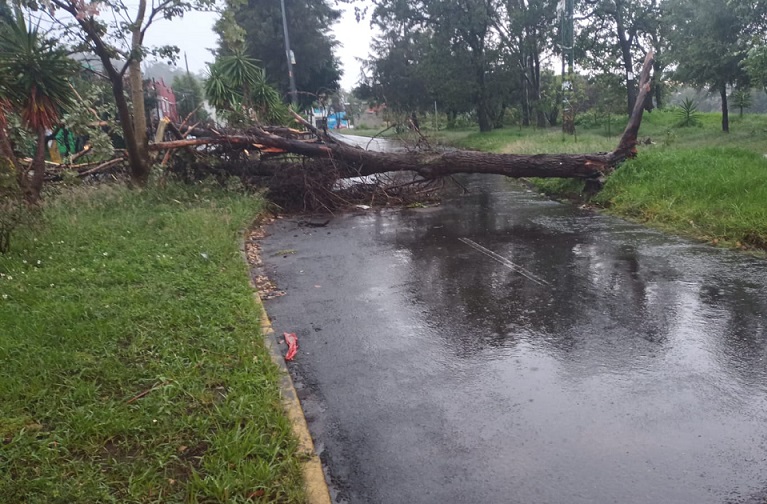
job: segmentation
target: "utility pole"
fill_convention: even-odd
[[[291,98],[291,102],[294,110],[297,109],[297,92],[293,68],[293,54],[290,48],[287,20],[284,0],[280,0],[283,25],[284,37],[287,62],[289,78]]]
[[[563,133],[572,135],[575,131],[574,121],[575,119],[575,112],[572,100],[574,85],[574,0],[560,0],[558,7],[561,23],[561,29],[562,39],[561,43],[562,55],[562,107]]]

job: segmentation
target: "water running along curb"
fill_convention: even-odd
[[[307,504],[331,504],[330,492],[325,479],[321,461],[315,451],[314,446],[299,399],[283,357],[279,349],[276,337],[262,300],[250,273],[251,268],[246,249],[245,234],[243,232],[240,247],[243,259],[248,266],[249,280],[250,285],[253,290],[254,301],[258,304],[261,311],[261,332],[265,346],[268,350],[273,362],[280,368],[280,392],[284,409],[291,424],[292,431],[298,442],[298,453],[306,460],[301,461]]]

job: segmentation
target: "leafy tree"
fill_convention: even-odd
[[[423,59],[410,59],[408,44],[415,41],[421,49],[432,49],[440,45],[460,56],[465,65],[463,74],[467,77],[463,85],[471,85],[473,89],[472,101],[477,114],[480,131],[490,131],[494,125],[494,118],[504,107],[503,100],[498,100],[500,94],[491,85],[502,81],[499,77],[499,70],[503,67],[496,29],[499,0],[425,0],[415,3],[406,3],[399,0],[380,0],[373,13],[373,21],[384,34],[376,51],[377,55],[372,62],[377,69],[382,61],[391,60],[390,55],[402,52],[400,67],[407,67],[421,63]]]
[[[339,62],[333,54],[333,50],[337,43],[330,33],[331,25],[340,18],[340,11],[332,8],[328,0],[293,0],[285,2],[286,14],[291,49],[295,57],[294,74],[301,107],[309,106],[320,88],[334,91],[338,89],[341,71]],[[243,49],[249,57],[256,59],[287,102],[290,93],[286,53],[284,48],[282,15],[279,0],[229,0],[221,18],[214,27],[219,36],[219,54],[226,55]]]
[[[731,98],[733,105],[739,109],[739,116],[742,117],[743,115],[743,109],[751,107],[752,103],[752,99],[751,90],[747,88],[745,89],[739,88],[731,93]]]
[[[750,49],[744,62],[743,63],[744,67],[750,78],[753,84],[762,88],[767,94],[767,45],[758,45]]]
[[[580,55],[580,60],[586,62],[591,67],[605,73],[609,73],[619,70],[625,78],[628,116],[632,113],[638,92],[636,78],[636,63],[642,61],[642,56],[646,51],[640,42],[644,39],[655,37],[656,44],[660,43],[658,30],[659,20],[659,4],[654,0],[589,0],[579,3],[580,9],[579,15],[584,27],[579,34],[576,46]],[[620,62],[619,67],[615,66],[615,62]]]
[[[509,59],[513,61],[511,67],[517,70],[521,91],[520,96],[523,125],[529,125],[531,116],[535,115],[537,127],[546,127],[546,109],[550,109],[550,103],[541,104],[543,89],[541,77],[542,57],[547,48],[552,46],[553,27],[556,21],[556,0],[506,0],[499,6],[498,17],[493,20],[503,44],[503,49],[508,52]]]
[[[677,64],[675,75],[678,80],[684,82],[718,91],[721,97],[722,131],[729,132],[728,85],[746,83],[748,77],[743,68],[743,62],[747,53],[747,34],[757,26],[753,16],[754,2],[742,0],[668,0],[666,8],[670,25],[670,46],[673,58]]]
[[[43,185],[45,172],[46,130],[53,129],[59,121],[61,110],[71,103],[74,97],[69,78],[75,75],[76,64],[58,44],[55,40],[46,38],[36,27],[27,27],[22,13],[17,11],[14,22],[7,24],[0,32],[0,75],[4,76],[0,89],[0,101],[4,102],[4,109],[12,108],[19,112],[24,126],[36,136],[36,150],[30,167],[33,173],[30,179],[28,170],[16,166],[19,184],[28,202],[35,203],[39,200]],[[6,146],[3,150],[9,162],[13,162],[13,155],[7,153],[7,139],[0,139]],[[0,127],[5,131],[4,116]]]
[[[46,9],[39,11],[48,15],[60,32],[60,39],[69,43],[77,50],[91,52],[97,56],[103,68],[103,73],[111,85],[131,170],[131,176],[135,185],[144,186],[148,181],[150,169],[146,115],[140,112],[145,110],[141,63],[148,54],[174,60],[178,50],[175,46],[151,47],[144,45],[144,38],[147,31],[156,20],[162,18],[170,20],[181,16],[187,11],[209,7],[215,0],[165,0],[150,3],[146,0],[138,0],[134,3],[121,0],[101,0],[89,2],[82,0],[47,0]],[[17,0],[24,2],[31,8],[37,8],[37,0]],[[126,94],[125,78],[127,74],[129,86],[130,102]]]

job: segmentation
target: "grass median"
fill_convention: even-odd
[[[300,463],[290,425],[281,408],[277,371],[262,343],[259,306],[253,300],[246,267],[239,252],[239,234],[262,209],[262,198],[227,192],[205,185],[190,187],[171,185],[161,190],[131,191],[117,186],[70,190],[48,201],[39,228],[15,233],[11,252],[0,259],[0,503],[189,502],[301,502],[303,497]]]

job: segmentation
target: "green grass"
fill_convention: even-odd
[[[591,201],[607,207],[614,213],[682,234],[729,244],[767,248],[767,158],[767,115],[731,115],[730,134],[721,132],[721,114],[703,113],[698,115],[700,125],[692,127],[678,127],[678,114],[671,110],[656,111],[650,114],[645,113],[639,135],[640,140],[650,139],[653,145],[640,145],[638,158],[627,163],[610,176],[604,190]],[[577,129],[577,137],[564,136],[558,129],[506,128],[482,134],[474,129],[451,133],[445,137],[447,142],[458,147],[495,152],[528,154],[597,152],[614,150],[625,122],[614,126],[608,137],[605,125],[587,125],[585,120]],[[565,179],[531,179],[542,191],[557,197],[578,198],[583,186],[580,181]]]
[[[0,261],[0,503],[301,502],[304,497],[296,443],[280,404],[277,369],[263,346],[260,331],[260,309],[253,299],[246,266],[239,253],[239,233],[261,211],[263,199],[200,186],[189,188],[171,185],[161,190],[131,191],[116,186],[73,190],[48,201],[41,229],[14,234],[13,250]]]
[[[626,164],[609,177],[603,190],[595,197],[594,202],[608,206],[613,212],[701,238],[767,249],[767,158],[740,148],[711,147],[697,150],[662,148],[646,150],[636,159]]]

